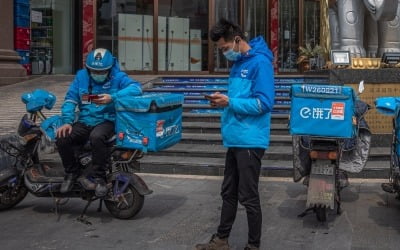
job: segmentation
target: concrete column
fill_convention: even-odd
[[[0,85],[4,85],[16,83],[27,79],[26,70],[17,62],[21,59],[14,49],[14,27],[13,6],[14,0],[1,0],[0,3],[0,68]]]

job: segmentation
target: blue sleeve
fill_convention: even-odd
[[[79,93],[79,82],[78,77],[75,77],[74,81],[73,81],[68,90],[63,104],[61,108],[62,118],[64,124],[71,124],[74,122],[75,118],[75,110],[80,100]]]
[[[249,98],[229,98],[229,108],[233,109],[235,113],[247,115],[258,115],[270,112],[272,111],[274,104],[275,91],[274,86],[274,79],[273,70],[272,66],[270,62],[261,62],[257,65],[259,65],[258,70],[255,72],[253,90],[252,88],[253,95]]]
[[[126,74],[121,72],[121,78],[119,86],[120,86],[119,91],[111,95],[112,100],[114,100],[121,97],[128,96],[135,96],[140,95],[142,94],[142,90],[141,85],[140,83],[132,79],[127,75]]]

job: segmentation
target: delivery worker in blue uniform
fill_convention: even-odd
[[[73,146],[78,145],[84,145],[89,139],[92,150],[92,170],[90,174],[92,178],[88,179],[87,176],[82,176],[79,180],[85,188],[94,187],[97,196],[104,196],[107,191],[105,179],[107,165],[110,157],[110,153],[107,149],[107,141],[115,134],[114,130],[115,110],[113,101],[122,96],[130,96],[141,95],[142,91],[140,83],[128,77],[128,75],[120,70],[118,63],[115,57],[106,49],[99,48],[90,52],[86,59],[86,68],[79,71],[66,94],[64,102],[62,106],[62,117],[64,125],[59,128],[56,133],[57,139],[56,143],[60,154],[65,171],[65,177],[60,190],[63,193],[68,192],[77,178],[81,173],[77,160],[74,156]]]
[[[228,91],[227,96],[217,92],[208,97],[212,106],[224,108],[221,120],[221,130],[223,143],[227,150],[225,163],[224,178],[221,190],[222,202],[221,217],[217,232],[211,238],[209,243],[196,245],[197,250],[225,250],[229,249],[228,239],[234,222],[239,201],[245,208],[247,213],[248,227],[248,242],[244,249],[259,249],[260,245],[262,218],[262,214],[258,189],[261,160],[265,150],[269,147],[270,135],[270,125],[271,113],[274,103],[274,76],[272,62],[274,57],[262,37],[256,37],[247,43],[240,27],[222,18],[210,31],[210,38],[223,53],[226,59],[234,62],[229,77]]]

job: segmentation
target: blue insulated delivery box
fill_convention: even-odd
[[[352,121],[355,114],[355,96],[352,87],[332,85],[300,84],[292,85],[291,92],[290,132],[293,135],[304,135],[322,137],[349,138],[354,137],[356,130],[355,123]]]
[[[182,128],[182,111],[183,95],[177,94],[157,93],[155,94],[146,94],[139,96],[119,98],[116,102],[116,130],[117,140],[116,145],[123,148],[138,149],[145,152],[150,151],[155,152],[169,147],[180,141]]]

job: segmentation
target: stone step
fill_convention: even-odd
[[[202,157],[221,158],[225,158],[226,148],[221,145],[217,144],[192,144],[181,142],[169,148],[159,152],[153,153],[149,152],[148,155],[159,156],[171,156]],[[291,144],[283,146],[277,146],[271,143],[271,145],[264,155],[263,159],[268,160],[292,160],[293,152]],[[369,160],[374,161],[390,161],[390,147],[372,147],[369,156]]]
[[[199,95],[195,96],[185,96],[185,99],[192,100],[207,100],[203,97],[205,96]],[[282,97],[275,97],[275,100],[289,101],[292,99],[289,97],[284,97],[280,96]]]
[[[186,133],[220,133],[221,131],[221,126],[220,122],[183,122],[182,126],[183,128],[183,132]],[[275,123],[271,124],[271,134],[279,135],[284,134],[288,135],[289,133],[287,125],[287,124],[280,123],[282,124],[273,124]]]
[[[184,122],[220,122],[221,113],[201,113],[183,112],[182,116]],[[271,123],[282,124],[288,124],[289,119],[289,115],[287,114],[272,114],[271,117]]]
[[[140,172],[145,173],[179,174],[204,175],[223,175],[225,158],[218,157],[220,158],[202,157],[190,157],[168,156],[155,156],[147,153],[140,161]],[[262,160],[261,176],[282,177],[292,177],[293,173],[293,162],[286,160]],[[369,161],[362,172],[354,174],[349,173],[349,177],[356,178],[388,178],[389,174],[389,161]],[[55,167],[62,168],[62,164],[59,156],[56,152],[51,154],[45,154],[41,155],[41,159],[42,163]]]
[[[195,157],[163,156],[152,157],[151,155],[146,155],[141,160],[141,172],[150,173],[177,174],[209,175],[223,175],[225,159],[223,158]],[[293,161],[275,160],[262,160],[261,176],[286,177],[293,177]],[[349,177],[354,178],[379,178],[386,179],[389,175],[389,161],[369,161],[364,169],[359,173],[349,173]]]
[[[218,145],[222,145],[222,139],[220,134],[206,133],[201,134],[195,133],[182,133],[182,136],[181,143],[192,144],[206,144],[211,145],[215,144]],[[292,141],[292,136],[288,135],[271,135],[270,138],[270,145],[278,146],[287,145],[291,145]]]
[[[157,78],[152,81],[153,83],[164,84],[227,84],[228,82],[228,76],[214,75],[209,75],[205,76],[194,76],[180,77],[182,76],[177,77],[171,76],[173,77],[161,77]]]
[[[156,88],[146,89],[146,92],[157,93],[178,93],[183,94],[186,96],[192,96],[190,95],[197,96],[201,96],[205,94],[210,94],[216,92],[226,93],[227,89],[222,87],[220,88],[195,88],[191,89],[181,88],[164,88],[158,87],[160,88]]]
[[[226,82],[207,82],[209,83],[201,82],[181,82],[169,83],[157,82],[153,82],[153,88],[167,88],[165,89],[176,88],[194,89],[205,88],[214,86],[218,87],[219,86],[222,88],[226,88],[228,83]]]
[[[188,112],[192,110],[206,110],[204,109],[211,110],[223,110],[220,108],[215,108],[211,106],[207,103],[208,104],[183,104],[183,110],[184,112]],[[276,110],[282,110],[286,111],[290,110],[290,105],[274,105],[273,109]]]

